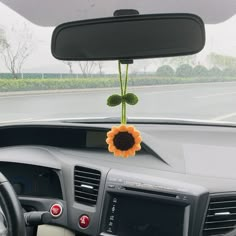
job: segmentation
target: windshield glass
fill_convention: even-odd
[[[30,121],[35,120],[60,119],[88,117],[120,117],[120,107],[109,108],[106,104],[107,98],[114,93],[119,93],[118,66],[117,61],[109,62],[69,62],[56,60],[51,54],[51,38],[54,27],[44,27],[33,24],[0,2],[0,112],[0,122]],[[203,51],[195,55],[190,56],[140,60],[135,60],[129,71],[129,92],[135,92],[139,97],[139,103],[135,106],[128,106],[127,117],[137,117],[187,119],[196,119],[212,121],[227,121],[236,122],[236,113],[235,109],[236,91],[236,15],[220,23],[206,25],[206,44]]]

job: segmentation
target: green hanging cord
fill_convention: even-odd
[[[123,96],[125,96],[127,92],[128,77],[128,70],[129,66],[127,63],[126,68],[125,83],[124,87]],[[124,120],[123,121],[125,125],[127,122],[126,106],[126,102],[127,101],[123,100],[124,106]]]
[[[121,98],[122,98],[124,94],[123,94],[124,92],[123,87],[122,74],[121,69],[121,65],[120,61],[118,61],[118,65],[119,75],[120,82],[121,94]],[[121,116],[121,124],[124,124],[124,103],[122,100],[121,105],[122,105],[121,110],[122,115]]]
[[[126,103],[130,105],[136,105],[138,101],[138,97],[135,94],[131,93],[127,93],[128,81],[128,74],[129,64],[126,64],[125,78],[123,80],[122,75],[122,68],[121,63],[122,62],[118,61],[118,68],[119,74],[120,88],[121,94],[114,94],[108,97],[107,101],[107,105],[113,107],[117,106],[121,104],[121,124],[125,124],[127,123],[127,119],[126,114],[127,113],[126,108]]]
[[[118,61],[118,65],[119,77],[120,82],[121,96],[123,96],[123,85],[122,78],[121,65],[120,61]]]
[[[127,91],[128,77],[128,63],[126,66],[126,70],[124,86],[123,87],[122,74],[121,69],[121,65],[120,60],[118,63],[119,75],[121,91],[121,97],[124,98],[124,95],[125,97]],[[122,109],[121,122],[122,124],[126,124],[127,123],[126,110],[126,102],[123,98],[122,100],[122,104],[121,104],[122,106],[121,111]]]
[[[127,91],[128,77],[128,70],[129,66],[130,65],[126,64],[126,75],[125,80],[124,93],[123,95],[125,95]]]

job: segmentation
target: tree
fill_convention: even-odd
[[[191,66],[188,64],[184,64],[180,66],[176,69],[176,76],[179,77],[191,77],[192,75],[193,70]]]
[[[68,65],[69,70],[69,72],[72,76],[73,72],[73,62],[71,61],[63,61],[63,62],[67,67]]]
[[[213,67],[218,67],[222,69],[229,67],[232,68],[236,68],[236,57],[229,56],[213,53],[212,53],[207,56],[207,59],[211,65],[215,66]]]
[[[211,76],[218,77],[222,75],[222,72],[218,67],[215,67],[211,68],[208,72],[208,76]]]
[[[6,67],[10,72],[12,74],[13,78],[17,79],[19,75],[22,71],[22,68],[26,60],[30,55],[32,51],[32,35],[27,26],[25,24],[22,30],[17,30],[13,27],[12,26],[11,30],[6,38],[6,41],[4,49],[2,51],[2,57]]]
[[[96,64],[94,61],[87,61],[83,62],[79,61],[78,64],[81,71],[83,75],[83,77],[87,78],[87,77],[91,76],[91,75],[95,68]]]
[[[97,63],[98,67],[100,76],[103,75],[103,63],[104,62],[100,61]]]
[[[172,59],[169,57],[166,57],[162,58],[152,59],[152,63],[158,68],[159,68],[165,65],[170,65]]]
[[[223,70],[223,74],[224,76],[235,77],[236,75],[236,68],[234,67],[229,67]]]
[[[182,66],[181,65],[187,64],[191,66],[195,66],[197,63],[197,56],[195,53],[194,55],[184,56],[172,57],[169,63],[169,65],[173,65],[171,66],[175,68]]]
[[[157,66],[155,67],[160,67],[164,65],[168,65],[175,69],[175,68],[179,67],[184,64],[190,64],[188,65],[194,66],[198,64],[197,56],[195,53],[194,55],[182,56],[171,57],[161,58],[155,59],[151,61]]]
[[[193,68],[192,75],[192,76],[196,77],[200,77],[207,76],[208,74],[208,69],[205,67],[201,65],[197,65],[197,66]]]
[[[0,29],[0,53],[4,52],[3,51],[7,46],[6,37],[5,39],[5,34],[4,30]]]
[[[149,65],[150,67],[151,62],[152,61],[147,59],[145,60],[134,60],[134,64],[133,62],[132,67],[131,65],[129,69],[132,73],[135,72],[137,74],[142,73],[140,74],[145,74],[148,70]]]
[[[158,76],[169,77],[170,77],[174,76],[175,72],[173,68],[171,66],[167,65],[164,65],[158,68],[156,73]]]
[[[5,34],[4,30],[0,29],[0,54],[2,54],[2,53],[6,47],[7,45],[6,41]]]

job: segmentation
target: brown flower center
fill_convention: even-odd
[[[132,148],[135,143],[134,137],[130,133],[126,132],[118,132],[120,133],[116,134],[113,140],[113,142],[116,148],[123,151],[127,150],[131,148]]]

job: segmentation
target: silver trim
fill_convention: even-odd
[[[221,216],[230,215],[232,213],[228,212],[218,212],[213,215],[217,216]]]
[[[81,184],[81,187],[89,189],[94,189],[94,187],[89,185]]]

